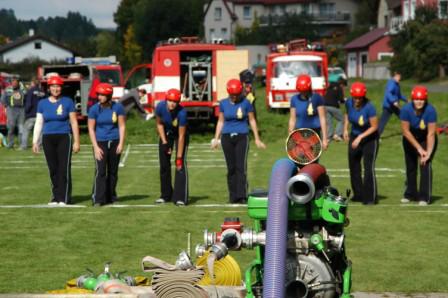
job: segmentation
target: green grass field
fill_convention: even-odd
[[[220,150],[211,152],[208,145],[212,136],[212,128],[199,130],[192,136],[188,159],[189,168],[190,206],[179,208],[173,205],[151,206],[159,194],[157,147],[153,145],[156,141],[154,121],[144,122],[132,114],[128,121],[128,154],[120,171],[118,191],[120,203],[130,206],[122,208],[92,208],[90,199],[94,170],[94,165],[87,135],[82,136],[83,150],[73,158],[73,200],[79,208],[29,208],[29,205],[46,204],[50,197],[50,183],[43,155],[32,155],[30,151],[13,151],[0,148],[0,283],[0,293],[42,292],[63,287],[65,281],[85,273],[87,267],[99,272],[105,262],[112,261],[112,270],[116,272],[126,270],[128,274],[143,275],[140,263],[144,256],[151,255],[173,263],[178,253],[187,247],[187,234],[191,233],[193,247],[201,242],[204,229],[218,230],[225,216],[239,216],[248,227],[252,225],[244,207],[211,207],[202,205],[227,203],[226,170],[223,154]],[[448,245],[448,172],[447,135],[440,135],[438,151],[433,164],[434,178],[433,189],[434,203],[426,207],[400,205],[404,182],[404,163],[398,119],[392,118],[386,129],[376,164],[379,193],[379,205],[368,207],[353,202],[349,207],[350,226],[346,229],[348,257],[353,261],[353,290],[379,292],[448,292],[446,249]],[[269,146],[265,151],[257,149],[251,144],[248,168],[250,188],[267,188],[272,165],[278,159],[285,156],[284,149],[288,115],[283,113],[267,113],[263,98],[264,90],[259,89],[257,107],[259,123],[263,141]],[[333,142],[321,158],[321,163],[327,167],[333,185],[343,192],[350,187],[347,160],[347,144]],[[448,122],[448,94],[430,94],[431,101],[438,110],[439,122]],[[378,109],[379,114],[385,82],[368,82],[368,94]],[[233,253],[243,271],[255,255],[253,251],[247,250]],[[409,94],[411,86],[403,84],[404,94]]]

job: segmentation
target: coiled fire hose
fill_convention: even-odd
[[[228,255],[220,260],[214,262],[214,273],[215,277],[213,283],[207,267],[207,259],[210,254],[207,250],[204,255],[198,258],[196,264],[198,266],[203,266],[205,270],[205,274],[202,279],[198,283],[198,285],[205,286],[211,285],[232,286],[241,286],[241,271],[239,266],[235,259],[229,255]]]
[[[173,298],[177,297],[194,298],[205,298],[209,297],[206,291],[201,288],[196,284],[201,280],[204,275],[204,270],[201,268],[193,266],[187,269],[180,269],[174,265],[165,262],[159,259],[149,256],[145,256],[142,261],[143,272],[154,272],[151,285],[158,298]]]

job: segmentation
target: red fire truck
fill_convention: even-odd
[[[82,121],[87,119],[87,111],[89,103],[89,96],[92,98],[91,91],[99,82],[106,82],[112,84],[114,88],[113,98],[117,99],[121,98],[124,92],[124,83],[121,65],[116,62],[114,56],[109,57],[101,57],[89,58],[75,57],[73,63],[75,64],[61,65],[43,65],[38,68],[37,76],[44,91],[47,89],[47,79],[55,74],[64,79],[63,94],[71,98],[75,101],[75,106],[78,113],[78,120]]]
[[[272,53],[267,56],[266,71],[266,104],[268,109],[289,108],[291,97],[297,93],[295,88],[297,76],[301,74],[307,74],[311,76],[312,80],[312,85],[313,91],[317,92],[323,95],[326,89],[328,82],[328,58],[326,52],[314,50],[308,46],[306,40],[299,39],[289,42],[286,46],[282,45],[272,45],[271,48]]]
[[[238,78],[241,71],[248,68],[249,61],[247,50],[236,50],[235,46],[218,43],[199,43],[198,38],[191,38],[172,39],[156,47],[153,54],[152,65],[152,97],[155,107],[159,101],[164,100],[165,92],[171,88],[177,88],[181,90],[182,94],[181,104],[186,108],[189,120],[213,121],[218,115],[218,100],[227,97],[226,88],[226,82],[232,78]]]

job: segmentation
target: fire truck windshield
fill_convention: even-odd
[[[98,70],[98,71],[100,82],[104,83],[108,83],[112,85],[120,85],[120,74],[118,70],[112,70],[100,69],[102,70]]]
[[[284,79],[296,78],[298,76],[302,74],[307,74],[313,77],[318,77],[322,76],[322,63],[319,61],[279,61],[274,63],[274,74],[275,78]]]

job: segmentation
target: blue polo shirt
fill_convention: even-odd
[[[75,111],[75,107],[72,99],[67,97],[61,97],[58,101],[54,103],[50,102],[49,98],[45,98],[38,103],[37,113],[42,113],[44,121],[43,128],[43,134],[66,134],[71,133],[71,127],[69,118],[69,114]]]
[[[223,114],[224,118],[224,123],[222,131],[222,134],[230,134],[234,133],[243,134],[249,134],[248,117],[248,113],[254,111],[252,104],[245,98],[233,103],[229,97],[220,101],[219,110]]]
[[[162,124],[163,122],[164,129],[166,134],[178,134],[178,127],[185,127],[187,124],[187,112],[182,106],[178,105],[174,110],[170,111],[168,109],[166,101],[161,101],[156,108],[156,116],[160,117]]]
[[[121,103],[112,102],[110,107],[101,107],[100,103],[97,103],[90,108],[88,116],[89,119],[94,119],[96,122],[95,132],[97,141],[106,141],[119,140],[118,116],[124,116],[125,112],[124,108]]]
[[[296,123],[295,128],[306,128],[317,129],[321,127],[317,108],[324,105],[324,101],[322,97],[317,93],[313,93],[308,100],[302,97],[301,93],[294,95],[291,99],[290,107],[295,108],[296,112]]]
[[[403,106],[400,112],[400,117],[401,121],[405,121],[410,123],[410,129],[412,133],[416,136],[421,137],[425,137],[427,133],[427,128],[429,123],[437,123],[437,114],[435,108],[430,103],[426,103],[421,114],[417,116],[415,108],[412,102],[410,102]]]
[[[354,107],[354,102],[352,97],[345,102],[346,111],[348,115],[348,119],[351,124],[351,135],[357,136],[361,134],[371,127],[369,119],[376,116],[376,111],[373,105],[368,101],[365,103],[358,109]]]

